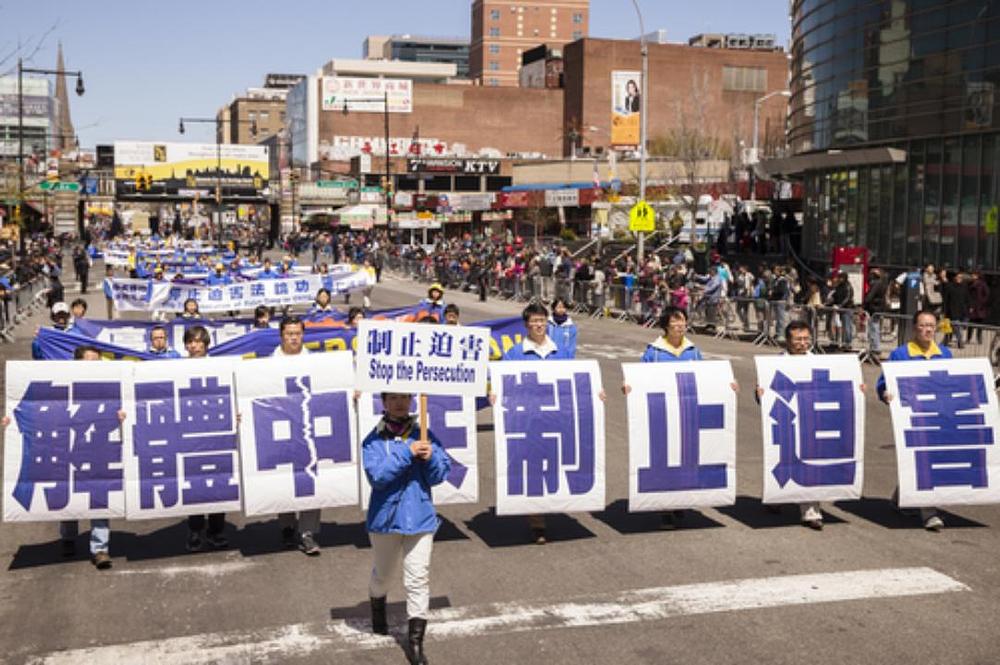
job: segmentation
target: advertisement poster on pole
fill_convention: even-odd
[[[641,75],[640,71],[612,71],[612,95],[611,144],[616,147],[638,146],[640,141]]]

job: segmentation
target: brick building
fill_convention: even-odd
[[[479,84],[487,86],[518,86],[522,54],[542,44],[552,47],[564,45],[587,36],[589,23],[589,0],[474,0],[472,7],[472,21],[469,63],[469,77]]]

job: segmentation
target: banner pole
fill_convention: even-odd
[[[428,441],[427,424],[427,395],[422,393],[419,397],[419,407],[420,411],[419,415],[420,435],[420,441]]]

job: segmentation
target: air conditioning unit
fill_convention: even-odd
[[[751,46],[751,36],[744,34],[727,34],[725,37],[725,42],[726,48],[733,49],[749,49]]]
[[[756,34],[752,36],[752,48],[756,50],[773,50],[776,42],[776,37],[772,34]]]

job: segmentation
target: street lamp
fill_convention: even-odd
[[[639,197],[640,201],[645,201],[646,185],[646,147],[648,122],[647,115],[648,81],[648,48],[643,18],[637,0],[631,0],[637,14],[640,27],[640,38],[642,65],[641,69],[640,147],[640,192]],[[637,264],[641,270],[644,257],[644,232],[640,231],[638,236],[637,253]]]
[[[217,166],[216,189],[216,214],[218,218],[218,245],[221,250],[223,241],[222,204],[222,181],[221,158],[221,127],[222,119],[220,115],[213,118],[180,117],[179,121],[178,130],[181,135],[185,133],[185,122],[196,123],[214,124],[216,128]],[[256,136],[257,132],[257,125],[256,120],[244,120],[237,118],[230,121],[238,124],[245,123],[250,124],[251,135]]]
[[[777,90],[767,94],[754,101],[753,128],[753,139],[750,171],[749,176],[749,190],[748,195],[751,200],[755,199],[755,172],[754,167],[759,161],[758,155],[759,127],[759,112],[761,104],[768,99],[775,96],[780,95],[787,98],[791,94],[789,90]]]
[[[390,135],[389,114],[388,93],[387,90],[382,98],[357,98],[349,101],[362,102],[382,102],[384,119],[385,157],[385,206],[386,224],[388,228],[390,213],[390,197],[389,192],[391,179],[389,133]],[[348,100],[345,98],[342,111],[344,115],[348,115],[349,111],[348,106]]]
[[[18,84],[18,175],[18,187],[17,208],[18,214],[15,220],[20,230],[21,220],[21,208],[24,202],[25,177],[24,168],[24,153],[23,138],[24,130],[23,73],[29,73],[47,75],[68,75],[78,77],[75,89],[77,95],[82,96],[85,91],[81,71],[64,71],[24,67],[22,58],[18,58],[17,68]],[[24,236],[19,234],[22,247],[24,246]]]

